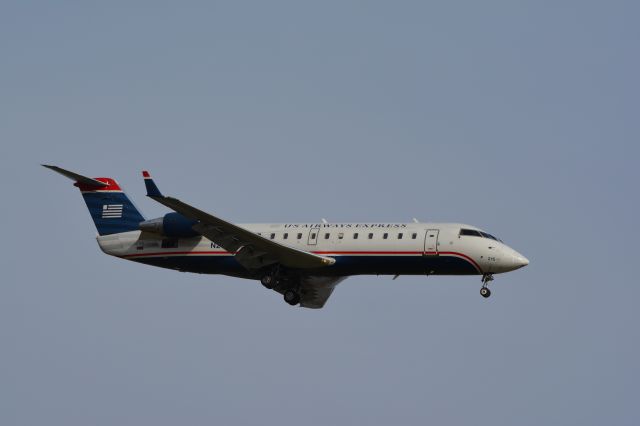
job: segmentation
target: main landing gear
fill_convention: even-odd
[[[487,286],[489,282],[494,280],[492,279],[494,279],[492,274],[484,274],[482,278],[482,282],[483,284],[481,288],[480,293],[482,297],[486,298],[490,297],[491,293],[491,292]]]
[[[300,301],[300,296],[298,292],[292,289],[290,289],[285,291],[283,295],[285,302],[293,306],[297,305]]]
[[[277,281],[274,275],[270,274],[265,274],[260,280],[261,284],[266,288],[269,289],[273,289],[273,288]]]
[[[299,304],[301,300],[301,297],[297,287],[292,281],[290,277],[282,276],[277,269],[262,276],[260,279],[261,284],[268,289],[274,289],[279,292],[284,290],[283,295],[284,301],[293,306]]]
[[[278,287],[281,283],[284,278],[284,274],[278,264],[268,270],[264,271],[264,275],[261,276],[260,281],[263,286],[268,289],[273,289]]]

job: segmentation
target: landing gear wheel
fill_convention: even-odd
[[[293,305],[297,305],[300,301],[300,296],[296,291],[292,290],[286,290],[283,295],[285,302],[293,306]]]
[[[275,280],[273,276],[271,275],[264,275],[261,279],[260,281],[263,286],[268,289],[272,289],[275,283]]]
[[[487,273],[482,276],[482,281],[483,285],[480,291],[481,296],[485,298],[486,298],[490,297],[491,293],[491,292],[486,285],[494,279],[492,274],[491,273]]]

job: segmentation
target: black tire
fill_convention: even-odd
[[[261,279],[260,281],[263,286],[268,289],[272,289],[275,280],[274,279],[271,275],[264,275]]]
[[[292,290],[286,290],[283,295],[285,302],[293,306],[298,304],[300,301],[300,296],[296,291]]]
[[[481,296],[485,298],[489,298],[491,294],[491,291],[486,287],[482,287],[480,291]]]

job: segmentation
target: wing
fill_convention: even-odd
[[[336,286],[347,277],[330,277],[308,276],[303,278],[299,289],[301,298],[300,301],[300,306],[303,307],[315,309],[319,309],[324,306],[331,295]]]
[[[143,172],[147,191],[147,196],[188,218],[198,221],[192,228],[197,232],[206,237],[230,253],[235,253],[236,260],[247,269],[254,270],[277,263],[290,268],[299,269],[312,269],[326,267],[335,263],[335,259],[296,249],[265,238],[245,229],[196,208],[175,198],[163,196],[158,189],[148,172]]]

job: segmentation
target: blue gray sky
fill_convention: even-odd
[[[0,301],[0,423],[4,425],[346,424],[459,425],[638,425],[639,333],[637,258],[639,95],[639,5],[632,1],[340,2],[51,2],[5,1],[0,6],[0,184],[5,195],[2,226]],[[479,277],[353,277],[339,286],[323,311],[292,308],[257,283],[224,277],[180,274],[107,257],[97,247],[93,222],[71,182],[40,167],[40,163],[56,164],[88,175],[116,177],[148,218],[166,211],[145,197],[140,171],[149,168],[163,191],[235,222],[352,221],[461,221],[496,234],[532,261],[527,268],[495,278],[491,300],[481,299]]]

